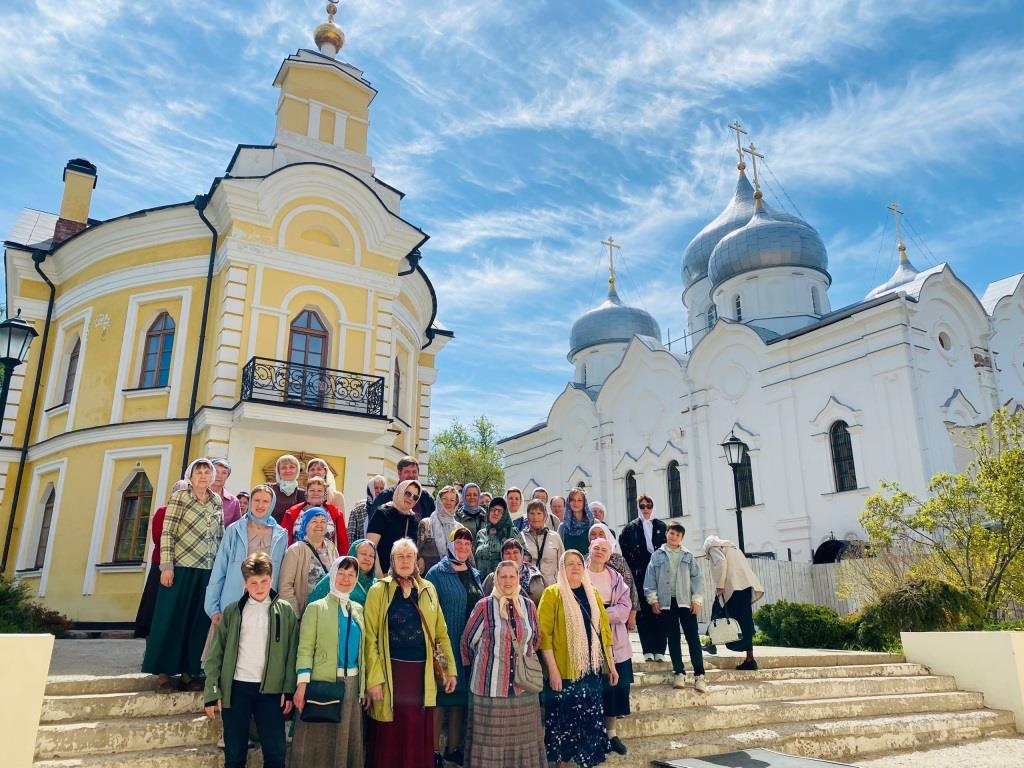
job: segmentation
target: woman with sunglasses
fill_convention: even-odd
[[[642,585],[653,552],[666,543],[667,526],[665,522],[654,517],[654,504],[650,496],[644,494],[638,498],[638,516],[625,526],[619,538],[619,546],[632,574],[634,582]],[[662,621],[652,611],[642,593],[639,601],[640,609],[636,619],[636,627],[640,637],[644,661],[663,661],[666,653],[666,639]]]
[[[390,567],[391,551],[395,542],[403,538],[415,539],[419,521],[415,509],[423,488],[417,480],[404,480],[396,486],[392,499],[386,503],[371,517],[366,538],[377,546],[378,564],[380,570],[378,577],[382,576]]]

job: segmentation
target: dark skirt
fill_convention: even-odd
[[[345,678],[346,685],[340,723],[309,723],[297,720],[289,763],[292,768],[320,768],[325,765],[334,768],[364,768],[363,721],[358,692],[359,678],[355,676]]]
[[[393,689],[393,718],[391,722],[370,721],[369,740],[370,744],[368,766],[400,766],[404,768],[433,768],[433,707],[424,707],[424,686],[425,662],[410,662],[391,660],[391,670]]]
[[[752,641],[755,630],[752,607],[753,591],[752,586],[743,590],[735,591],[726,603],[724,612],[720,600],[716,598],[712,610],[712,619],[727,615],[738,622],[742,635],[736,642],[725,644],[729,650],[740,652],[750,651],[753,647]]]
[[[147,643],[141,671],[145,673],[170,675],[185,674],[195,677],[202,676],[202,655],[211,621],[204,611],[205,594],[211,571],[207,569],[175,567],[173,586],[166,588],[161,586],[158,591],[150,633]]]
[[[603,692],[603,712],[605,717],[624,717],[631,714],[630,705],[630,687],[634,680],[633,674],[632,661],[628,659],[622,662],[616,662],[616,668],[619,677],[618,682],[614,687],[609,684],[610,678],[605,678]]]
[[[152,564],[147,576],[137,613],[135,621],[134,637],[144,639],[149,636],[153,618],[157,596],[160,588],[160,573],[158,565]]]
[[[457,674],[458,684],[456,690],[451,693],[446,693],[439,685],[436,698],[436,705],[439,707],[459,707],[466,708],[468,701],[468,687],[467,682],[471,673],[469,668],[460,665]]]
[[[558,693],[548,690],[544,718],[546,751],[549,762],[577,762],[580,768],[589,768],[604,762],[606,758],[607,733],[604,724],[602,693],[603,685],[601,675],[590,673],[574,681],[563,680],[563,690]]]
[[[487,697],[471,694],[466,740],[464,768],[547,768],[547,758],[545,749],[542,716],[537,694],[524,694],[513,697]]]

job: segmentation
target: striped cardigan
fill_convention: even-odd
[[[506,616],[498,616],[499,599],[489,595],[478,602],[470,615],[460,643],[461,656],[464,665],[472,665],[470,677],[470,691],[477,696],[505,698],[509,696],[509,685],[514,673],[514,650],[511,626]],[[525,616],[525,622],[520,620],[517,612],[517,630],[520,635],[519,643],[525,642],[530,653],[536,653],[539,636],[537,609],[532,601],[519,594],[514,598]],[[514,685],[514,695],[522,695],[522,690]]]

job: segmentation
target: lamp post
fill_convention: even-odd
[[[3,380],[0,389],[0,421],[5,411],[8,398],[11,380],[15,369],[26,360],[31,342],[38,334],[36,330],[25,321],[20,318],[21,310],[19,309],[15,318],[8,318],[0,323],[0,365],[2,369]]]
[[[738,476],[738,471],[748,451],[748,446],[731,432],[729,438],[721,444],[725,455],[725,459],[732,469],[736,510],[737,535],[739,550],[745,554],[745,548]]]

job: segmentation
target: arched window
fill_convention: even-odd
[[[743,318],[742,307],[742,303],[740,295],[736,294],[733,301],[734,307],[735,318],[737,322],[742,322]]]
[[[55,503],[55,488],[51,487],[44,501],[42,517],[33,568],[38,569],[43,568],[46,558]]]
[[[810,289],[813,313],[820,315],[821,313],[820,295],[817,286],[811,286]]]
[[[625,498],[628,520],[634,520],[638,517],[637,502],[638,493],[637,490],[636,476],[634,471],[630,470],[625,474]]]
[[[75,384],[79,362],[81,345],[81,338],[79,337],[72,348],[68,361],[65,378],[64,390],[61,404],[69,404],[72,396]]]
[[[669,517],[681,517],[683,514],[683,507],[680,468],[678,461],[672,460],[667,467],[667,484],[669,508]]]
[[[175,331],[175,323],[167,312],[161,312],[152,324],[147,332],[145,340],[143,362],[139,386],[141,388],[158,388],[167,386]]]
[[[152,487],[145,472],[138,472],[122,494],[113,558],[113,562],[140,562],[144,560],[152,501]]]
[[[832,460],[835,482],[837,493],[857,489],[857,481],[851,439],[847,423],[841,420],[833,423],[829,430]]]
[[[327,359],[328,337],[326,326],[319,314],[315,310],[305,309],[292,322],[290,326],[288,357],[288,398],[313,407],[321,407],[323,400],[323,370],[326,366]]]
[[[394,363],[393,380],[392,414],[394,418],[400,418],[401,381],[401,372],[399,360],[396,358]]]
[[[749,452],[744,454],[743,460],[737,469],[737,478],[739,494],[739,504],[741,508],[749,507],[755,505],[754,491],[751,462]]]
[[[717,311],[715,305],[712,304],[707,310],[706,319],[706,324],[708,331],[714,325],[717,319]]]

